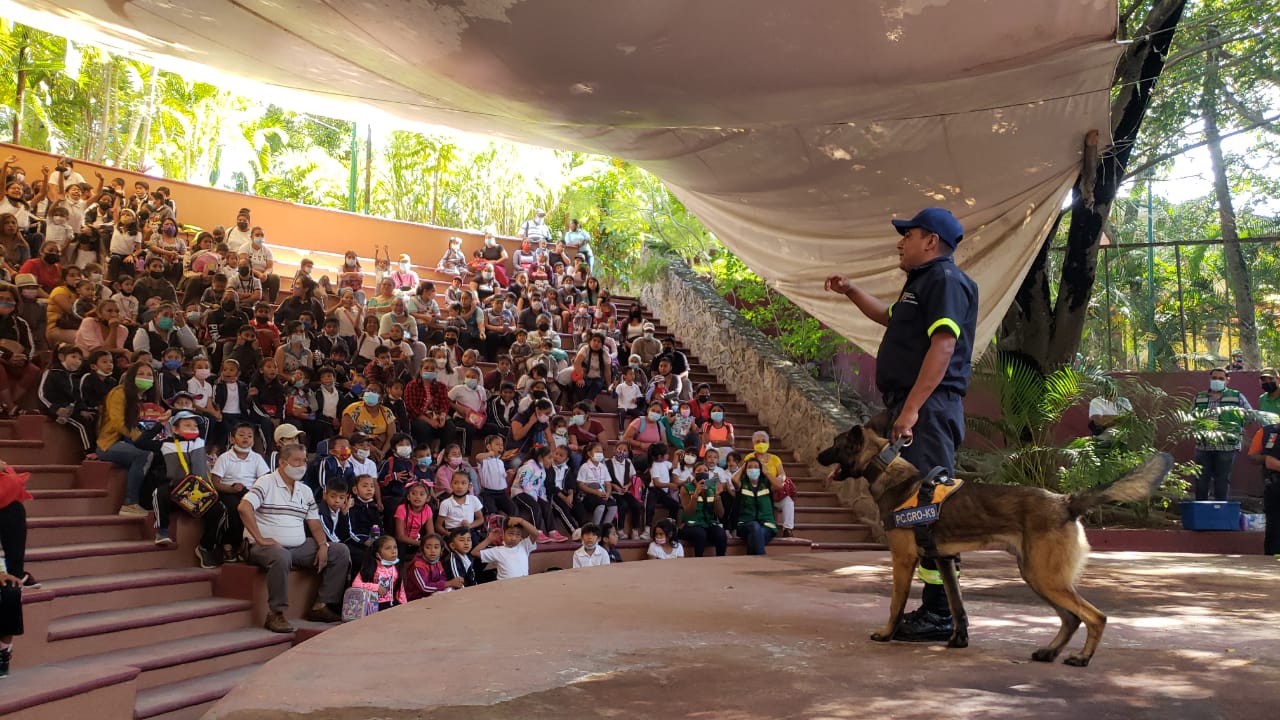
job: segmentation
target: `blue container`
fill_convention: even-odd
[[[1240,503],[1236,502],[1202,501],[1187,501],[1181,503],[1181,523],[1184,529],[1196,531],[1239,531],[1241,527],[1240,522]]]

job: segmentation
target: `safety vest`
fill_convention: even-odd
[[[1222,395],[1217,404],[1218,414],[1218,428],[1221,432],[1233,435],[1238,446],[1245,419],[1242,402],[1242,396],[1238,391],[1229,388],[1222,391]],[[1198,411],[1208,411],[1211,405],[1208,391],[1200,391],[1194,398],[1194,409]]]
[[[682,510],[682,520],[685,524],[702,527],[718,526],[720,522],[715,513],[714,504],[716,498],[712,486],[705,486],[703,494],[694,496],[697,501],[693,512],[686,512]],[[689,482],[684,485],[684,489],[693,496],[696,486],[696,482]]]
[[[775,529],[774,514],[771,483],[762,475],[759,482],[753,485],[750,480],[745,478],[745,473],[742,486],[739,492],[739,527],[752,522],[758,522],[768,528]]]

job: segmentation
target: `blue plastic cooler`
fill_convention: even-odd
[[[1236,502],[1204,501],[1187,501],[1181,503],[1181,523],[1184,529],[1198,531],[1240,531],[1240,503]]]

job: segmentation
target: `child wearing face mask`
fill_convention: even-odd
[[[390,441],[391,451],[383,461],[377,476],[377,499],[388,519],[392,518],[396,509],[403,502],[406,486],[417,479],[415,471],[414,444],[412,437],[404,433],[396,433]]]
[[[585,447],[585,459],[576,472],[577,501],[574,508],[575,515],[584,532],[589,523],[613,522],[617,513],[617,502],[610,492],[610,477],[602,443],[593,442]]]
[[[93,416],[95,426],[98,410],[102,405],[108,392],[116,386],[117,378],[113,375],[114,367],[114,359],[112,353],[106,350],[96,350],[89,353],[86,359],[87,371],[79,378],[79,391],[86,413]]]
[[[608,550],[600,544],[602,532],[599,526],[593,523],[588,523],[581,528],[580,535],[582,546],[574,552],[572,568],[601,566],[610,564],[611,560]]]
[[[407,602],[405,591],[399,571],[400,556],[397,539],[388,535],[383,535],[374,542],[372,550],[365,557],[361,569],[350,587],[365,590],[377,594],[379,611]]]
[[[82,351],[76,345],[64,344],[57,349],[56,364],[43,372],[37,394],[44,413],[56,422],[69,428],[77,435],[86,454],[92,451],[94,439],[90,437],[89,428],[95,428],[96,417],[87,412],[80,395],[78,377],[83,361]]]
[[[142,432],[135,444],[139,448],[159,453],[163,461],[163,482],[153,489],[152,499],[155,512],[155,545],[172,545],[169,529],[171,506],[169,489],[189,475],[210,478],[210,473],[204,440],[200,436],[200,429],[195,412],[181,411],[173,414],[168,423],[158,422]],[[223,503],[214,503],[201,519],[203,531],[195,552],[202,567],[211,568],[221,563],[220,552],[227,519],[227,509]]]
[[[460,445],[456,443],[452,443],[443,447],[439,453],[433,489],[433,493],[437,501],[443,500],[451,493],[452,479],[455,475],[459,474],[467,478],[469,484],[468,492],[472,492],[478,484],[478,477],[474,468],[469,465],[462,453]]]
[[[394,528],[394,521],[388,522],[383,514],[377,498],[378,482],[376,478],[366,475],[359,475],[353,487],[350,506],[347,511],[351,530],[350,539],[346,541],[352,560],[352,567],[357,567],[361,564],[368,549],[385,528]]]
[[[265,358],[260,365],[260,370],[250,386],[249,393],[254,401],[256,411],[277,423],[284,421],[286,416],[286,406],[292,391],[297,389],[293,382],[297,372],[290,373],[290,383],[287,389],[279,371],[279,366],[274,359]],[[307,385],[304,376],[303,389]]]
[[[472,533],[473,542],[479,542],[485,535],[485,517],[482,504],[478,498],[469,493],[470,484],[466,476],[460,473],[455,473],[450,482],[450,495],[441,501],[435,522],[435,532],[446,534],[456,528],[465,528]]]
[[[263,457],[254,451],[255,431],[250,423],[240,423],[233,429],[229,449],[218,456],[211,471],[211,478],[218,490],[220,503],[226,508],[228,523],[223,539],[223,562],[237,562],[242,549],[244,528],[238,512],[240,501],[256,480],[271,471]]]
[[[361,433],[356,433],[351,436],[352,460],[352,466],[357,475],[366,474],[377,476],[378,470],[378,459],[374,452],[374,442],[371,436]]]
[[[199,356],[192,361],[192,375],[187,384],[187,392],[191,394],[195,407],[199,411],[206,411],[213,396],[213,387],[209,380],[212,374],[210,361],[207,357]]]

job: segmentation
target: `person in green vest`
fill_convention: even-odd
[[[727,536],[720,519],[724,513],[720,497],[716,492],[716,485],[705,462],[700,461],[695,464],[690,480],[680,486],[681,519],[682,525],[679,531],[680,540],[693,545],[695,557],[703,556],[709,541],[714,544],[717,557],[725,555],[727,550]]]
[[[1217,425],[1215,431],[1200,434],[1196,439],[1195,462],[1202,468],[1195,482],[1195,497],[1197,501],[1209,500],[1211,493],[1214,500],[1227,501],[1233,463],[1241,447],[1241,435],[1248,411],[1253,410],[1246,398],[1239,391],[1227,387],[1228,375],[1226,368],[1215,368],[1210,371],[1209,389],[1200,391],[1193,400],[1193,409],[1197,415],[1216,419]]]
[[[1280,387],[1277,383],[1277,377],[1275,368],[1264,368],[1260,373],[1259,378],[1263,392],[1258,398],[1258,409],[1263,412],[1267,412],[1280,416]]]
[[[773,479],[762,465],[759,459],[753,456],[746,460],[732,479],[739,498],[738,524],[736,534],[745,541],[749,555],[764,555],[766,546],[777,534],[772,497]]]

